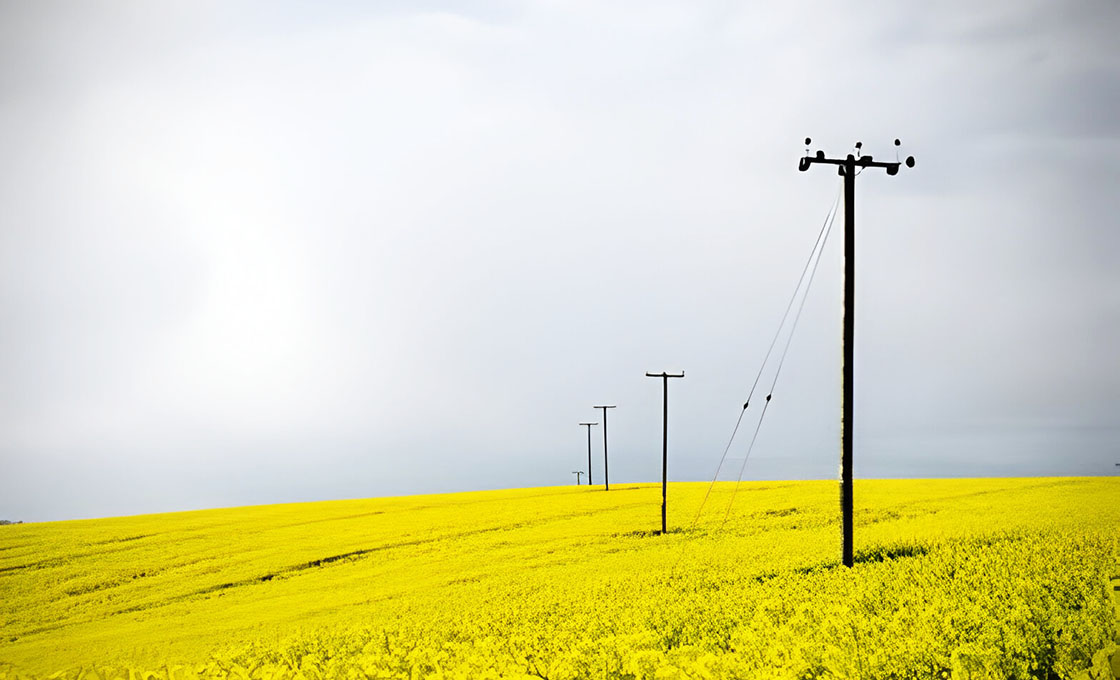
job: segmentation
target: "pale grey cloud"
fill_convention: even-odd
[[[919,166],[896,177],[865,175],[859,186],[859,475],[1106,474],[1118,452],[1120,296],[1112,255],[1120,245],[1116,110],[1120,79],[1115,3],[864,4],[807,2],[753,5],[551,3],[359,6],[39,3],[4,7],[0,53],[0,240],[2,517],[34,519],[331,497],[563,483],[583,458],[581,421],[601,399],[620,403],[611,416],[612,478],[650,481],[658,476],[660,392],[644,370],[685,368],[689,377],[672,385],[673,478],[710,475],[838,180],[827,171],[795,171],[805,134],[834,154],[861,138],[871,154],[891,156],[898,135]],[[828,477],[835,473],[839,409],[840,233],[827,251],[747,477]]]

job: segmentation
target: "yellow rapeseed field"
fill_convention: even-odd
[[[1116,588],[1120,588],[1120,478],[856,481],[856,567],[838,567],[838,490],[836,482],[761,482],[742,485],[725,524],[732,485],[716,485],[698,523],[692,523],[707,484],[670,484],[669,534],[658,536],[660,489],[657,485],[546,488],[267,506],[0,527],[0,680],[28,677],[99,679],[276,678],[877,678],[1110,678],[1120,663]]]

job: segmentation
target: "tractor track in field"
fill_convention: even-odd
[[[89,546],[103,545],[115,547],[61,556],[56,556],[22,564],[0,567],[0,577],[10,575],[14,572],[30,569],[38,569],[64,565],[75,560],[131,551],[136,547],[128,543],[158,534],[146,535],[109,540],[85,544]]]
[[[244,587],[256,586],[277,580],[284,580],[295,577],[310,570],[341,563],[351,563],[386,551],[459,540],[481,535],[504,531],[509,531],[588,516],[591,510],[544,517],[540,519],[520,521],[502,525],[455,533],[395,542],[373,547],[359,549],[302,562],[257,576],[216,584],[156,601],[143,603],[113,611],[100,618],[104,619],[146,611]],[[88,620],[74,622],[50,624],[14,633],[20,638],[92,622]],[[639,502],[614,506],[619,509],[643,505]],[[41,562],[64,562],[64,557]],[[15,568],[26,568],[32,565],[21,565]]]

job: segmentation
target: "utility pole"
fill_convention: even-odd
[[[659,373],[646,372],[646,377],[659,377],[663,379],[663,466],[662,489],[661,520],[661,534],[663,535],[667,532],[666,523],[666,499],[667,477],[667,423],[668,411],[667,388],[669,378],[684,378],[684,371],[674,374],[665,372]]]
[[[580,423],[581,426],[587,426],[588,448],[588,469],[587,473],[589,478],[589,485],[593,484],[591,471],[592,467],[592,456],[591,433],[591,427],[596,425],[599,423]]]
[[[604,476],[605,490],[609,491],[609,475],[607,445],[607,409],[617,408],[613,405],[606,405],[602,406],[595,406],[592,408],[603,409],[603,431],[604,453]]]
[[[862,142],[855,143],[856,155],[848,154],[844,159],[826,158],[824,152],[819,150],[813,156],[809,155],[810,138],[805,138],[806,154],[799,162],[799,171],[807,171],[813,163],[837,165],[839,173],[844,179],[845,214],[843,358],[842,421],[842,447],[840,471],[840,500],[842,516],[842,563],[849,568],[854,564],[853,536],[853,480],[852,476],[854,421],[854,374],[855,238],[855,177],[866,168],[883,168],[891,176],[898,174],[901,162],[879,162],[861,154]],[[914,158],[910,156],[904,161],[907,167],[914,167]],[[895,147],[902,143],[896,138]]]
[[[584,473],[581,471],[574,471],[571,473],[577,476],[577,486],[580,485],[580,481],[581,477],[580,476]]]

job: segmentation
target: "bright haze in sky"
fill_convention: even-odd
[[[601,419],[595,404],[618,404],[609,416],[612,482],[659,480],[662,385],[645,371],[686,371],[670,384],[670,479],[710,480],[841,179],[828,167],[796,171],[806,136],[829,155],[845,155],[857,140],[879,161],[914,154],[918,164],[892,177],[870,170],[857,181],[856,477],[1099,475],[1120,471],[1120,41],[1120,5],[1110,0],[1078,2],[456,3],[8,2],[0,12],[0,518],[30,521],[274,502],[564,484],[587,465],[584,421]],[[835,478],[839,455],[843,229],[839,219],[826,247],[744,479]],[[759,411],[752,403],[722,479],[735,479]],[[596,482],[601,481],[601,433],[594,431]]]

